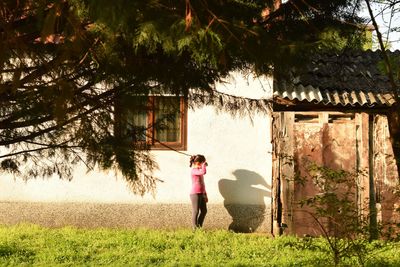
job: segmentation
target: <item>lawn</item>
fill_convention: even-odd
[[[23,265],[36,266],[96,266],[100,265],[113,266],[151,266],[155,265],[166,266],[332,266],[333,262],[326,243],[323,239],[309,239],[305,240],[292,237],[284,237],[272,238],[265,235],[255,234],[238,234],[226,231],[199,231],[179,230],[175,231],[134,229],[127,230],[107,229],[79,229],[70,227],[55,229],[45,228],[34,225],[20,225],[16,226],[0,226],[0,266],[19,266]],[[400,248],[398,243],[381,241],[368,244],[368,253],[364,256],[365,266],[400,266]],[[342,266],[356,266],[361,264],[354,255],[343,259]]]

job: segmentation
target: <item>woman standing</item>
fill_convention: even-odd
[[[204,219],[206,215],[207,211],[207,207],[206,203],[208,202],[207,195],[205,187],[204,178],[205,173],[206,175],[206,166],[208,165],[204,156],[202,155],[195,155],[190,157],[190,167],[192,167],[191,174],[192,183],[192,187],[190,197],[192,204],[192,223],[193,229],[199,228],[203,226]]]

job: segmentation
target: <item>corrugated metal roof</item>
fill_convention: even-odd
[[[295,100],[311,102],[316,103],[347,106],[366,106],[370,107],[379,106],[392,106],[395,102],[394,98],[391,93],[371,92],[365,92],[361,90],[357,91],[344,91],[332,90],[334,91],[326,90],[321,90],[310,85],[305,87],[301,85],[295,87],[291,86],[291,87],[280,88],[279,90],[274,90],[274,97],[279,97],[284,98],[290,100]]]
[[[387,107],[391,106],[395,103],[388,77],[383,73],[383,62],[380,51],[363,51],[356,53],[350,53],[338,55],[317,55],[311,61],[311,63],[298,70],[293,69],[289,74],[276,76],[274,82],[274,97],[290,100],[297,100],[302,102],[315,103],[329,105],[377,107]],[[393,60],[400,61],[400,51],[390,52],[390,55]]]

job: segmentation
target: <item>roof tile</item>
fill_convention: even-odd
[[[354,105],[371,107],[380,106],[390,106],[394,104],[394,99],[392,95],[392,89],[388,78],[384,71],[383,57],[380,51],[368,51],[359,51],[340,54],[317,54],[311,59],[311,63],[304,66],[300,69],[293,69],[289,74],[284,76],[280,75],[275,77],[274,84],[274,96],[294,100],[320,103],[347,106],[347,105],[356,106]],[[389,52],[389,56],[400,63],[400,51],[397,50],[393,52]]]

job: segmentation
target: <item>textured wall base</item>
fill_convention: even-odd
[[[22,223],[32,223],[50,227],[74,226],[88,228],[106,227],[113,228],[137,228],[172,229],[191,228],[191,208],[190,204],[106,204],[84,203],[41,203],[19,202],[0,202],[0,224],[11,225]],[[260,232],[271,233],[271,216],[268,207],[260,205],[227,205],[209,204],[208,211],[204,224],[204,229],[229,229],[240,232]]]

